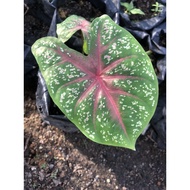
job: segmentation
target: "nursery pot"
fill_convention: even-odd
[[[53,102],[49,94],[44,80],[38,68],[38,66],[31,52],[31,45],[39,38],[47,36],[56,36],[56,24],[60,23],[73,12],[68,12],[72,10],[67,8],[69,5],[75,7],[75,4],[72,5],[73,1],[72,2],[61,0],[55,0],[51,1],[43,0],[24,0],[29,9],[25,15],[25,21],[33,19],[33,20],[28,26],[27,22],[25,26],[24,51],[24,72],[25,76],[24,80],[25,84],[35,83],[37,89],[36,92],[36,105],[44,124],[49,124],[62,129],[66,132],[74,132],[79,131],[77,127],[65,117],[65,116]],[[166,68],[165,64],[166,48],[159,44],[159,39],[160,33],[166,34],[165,25],[165,18],[166,14],[164,1],[162,2],[164,7],[160,15],[154,18],[136,23],[131,22],[128,16],[121,11],[120,1],[116,0],[98,0],[94,1],[90,0],[85,4],[92,15],[95,15],[94,10],[99,17],[102,14],[107,14],[118,24],[132,33],[141,44],[150,50],[155,54],[156,61],[155,67],[158,67],[158,79],[161,87],[162,84],[162,89],[160,92],[158,106],[154,116],[151,121],[154,132],[154,136],[155,140],[160,141],[159,145],[161,148],[165,148],[165,133],[166,129],[165,118],[165,88],[163,87],[165,83]],[[77,51],[81,51],[82,44],[82,40],[79,36],[75,35],[65,43],[69,46]],[[82,12],[88,11],[84,9],[80,11]],[[28,28],[32,30],[27,31]]]

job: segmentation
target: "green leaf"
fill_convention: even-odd
[[[126,10],[130,12],[134,7],[133,4],[133,2],[129,3],[123,2],[125,3],[121,2],[120,4],[126,8]]]
[[[134,9],[130,11],[131,13],[132,14],[136,14],[145,15],[145,13],[139,9],[135,9],[137,8]]]
[[[64,38],[63,33],[57,37],[45,37],[38,40],[32,45],[32,51],[39,65],[40,70],[46,82],[49,93],[55,103],[62,111],[80,130],[84,135],[93,141],[102,144],[129,148],[135,151],[135,144],[138,137],[147,126],[155,111],[158,99],[158,82],[150,59],[142,47],[134,37],[126,30],[118,25],[107,15],[103,15],[93,20],[87,32],[86,44],[87,52],[86,56],[70,48],[63,43]],[[74,27],[78,28],[77,23]],[[69,32],[65,31],[66,35]]]
[[[71,37],[76,31],[81,30],[83,35],[84,42],[83,46],[83,50],[87,55],[87,44],[88,32],[90,28],[90,22],[89,22],[82,17],[74,15],[71,16],[64,20],[65,21],[57,25],[57,33],[58,37],[62,42],[66,42],[67,40],[71,38]]]

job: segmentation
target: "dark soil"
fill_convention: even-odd
[[[149,19],[156,16],[156,15],[160,13],[156,13],[150,9],[153,9],[152,5],[156,3],[158,1],[154,0],[138,0],[133,2],[134,6],[134,7],[139,9],[145,13],[145,15],[135,14],[130,14],[129,17],[131,21],[140,21],[145,19]],[[130,0],[127,0],[123,2],[127,2],[129,3],[132,1]],[[125,8],[121,6],[123,11],[125,11]]]
[[[60,18],[64,20],[66,18],[71,15],[76,14],[76,15],[84,17],[86,20],[91,21],[95,18],[100,16],[104,13],[101,13],[101,11],[92,6],[90,2],[85,0],[75,0],[77,1],[71,0],[65,0],[64,3],[64,5],[59,7],[58,10]]]
[[[150,127],[146,133],[138,138],[135,151],[123,148],[114,147],[101,145],[93,142],[88,139],[80,132],[72,133],[67,133],[53,126],[44,126],[36,107],[35,94],[36,84],[33,84],[34,88],[25,88],[24,101],[24,189],[27,190],[87,190],[113,190],[117,189],[122,190],[166,190],[166,151],[158,148],[157,144],[152,137],[153,132]],[[37,20],[33,14],[30,5],[28,11],[25,7],[24,26],[24,40],[28,45],[32,45],[37,39],[47,35],[49,26],[38,19]],[[67,17],[71,14],[76,14],[84,17],[88,20],[101,15],[101,11],[94,9],[89,2],[80,0],[81,1],[67,1],[64,7],[60,7],[59,11],[63,19]],[[78,7],[85,5],[85,11]]]
[[[36,40],[42,37],[48,36],[47,35],[49,29],[49,26],[45,23],[41,21],[43,20],[38,19],[33,15],[33,11],[32,10],[36,8],[34,7],[28,7],[27,4],[24,8],[25,8],[24,23],[24,43],[28,45],[32,45]],[[27,9],[26,7],[27,6]]]

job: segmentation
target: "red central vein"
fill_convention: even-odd
[[[107,104],[111,111],[113,116],[115,116],[118,120],[126,136],[129,138],[124,124],[121,117],[120,112],[118,108],[118,106],[112,96],[104,83],[102,79],[100,79],[99,82],[102,88],[103,94],[104,92],[105,97],[107,97]]]
[[[98,64],[97,71],[97,75],[99,75],[99,74],[102,70],[103,65],[102,67],[101,57],[100,54],[101,56],[101,52],[100,48],[101,50],[100,46],[101,42],[100,38],[101,36],[100,37],[100,32],[98,32],[97,37],[97,42],[96,46],[97,44],[96,51],[96,55],[94,55],[98,58],[97,63]]]
[[[110,75],[105,75],[103,78],[104,81],[111,80],[117,80],[115,79],[121,80],[130,79],[134,79],[143,80],[144,78],[136,76],[132,76],[118,75],[112,75],[108,76]]]
[[[116,94],[119,95],[117,94],[122,95],[129,96],[134,98],[139,99],[138,97],[132,94],[119,89],[115,89],[113,90],[109,90],[111,94],[112,93]]]
[[[89,76],[83,76],[85,77],[78,78],[66,83],[60,87],[59,87],[57,91],[58,91],[62,88],[68,86],[72,84],[80,83],[80,82],[85,80],[89,80]]]
[[[90,60],[87,55],[86,57],[85,55],[85,58],[84,55],[77,53],[79,52],[74,52],[70,51],[66,52],[65,51],[63,55],[63,51],[62,53],[61,50],[57,49],[56,52],[57,53],[61,56],[61,61],[56,64],[58,65],[66,63],[64,62],[68,62],[70,63],[74,66],[90,76],[94,76],[94,73],[89,69],[93,69],[89,67],[92,65],[88,64],[82,65],[85,63],[91,62],[90,61]],[[70,58],[67,54],[66,56],[65,54],[69,53],[70,54]]]
[[[95,121],[96,119],[95,115],[96,117],[96,112],[99,100],[101,97],[101,92],[102,92],[99,86],[97,86],[97,88],[95,92],[95,96],[94,94],[95,98],[93,110],[93,121],[95,131],[96,129],[96,122]]]
[[[127,56],[123,58],[120,58],[116,60],[110,64],[105,68],[102,70],[101,74],[105,73],[113,69],[124,61],[124,60],[136,57],[135,55],[130,55],[132,56]]]
[[[75,107],[75,109],[78,105],[80,103],[86,98],[87,98],[91,91],[92,91],[96,84],[96,80],[94,80],[82,94],[78,100],[77,101]]]
[[[107,51],[108,45],[103,45],[101,42],[101,29],[103,28],[99,27],[97,33],[96,44],[92,44],[91,47],[91,53],[89,55],[95,63],[96,73],[98,77],[101,73],[104,66],[104,62],[103,64],[101,56],[106,49]]]

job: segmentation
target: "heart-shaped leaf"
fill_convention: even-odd
[[[106,14],[95,19],[91,24],[87,36],[87,49],[88,55],[84,55],[70,48],[63,43],[61,39],[53,37],[45,37],[37,40],[32,47],[32,51],[38,63],[43,76],[46,82],[49,93],[55,103],[72,122],[80,129],[82,133],[90,139],[98,143],[115,146],[126,147],[135,150],[135,143],[137,139],[147,125],[154,114],[158,98],[158,85],[157,78],[149,58],[141,46],[133,36],[127,31],[113,22]],[[59,32],[61,34],[61,28]]]

